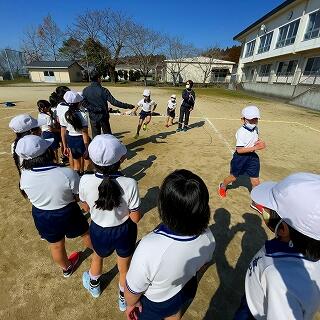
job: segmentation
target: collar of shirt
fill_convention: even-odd
[[[96,172],[95,175],[97,178],[104,179],[105,177],[109,177],[114,179],[120,177],[124,175],[119,171],[115,173],[110,175],[104,175],[101,173]]]
[[[162,235],[169,238],[179,241],[191,241],[199,237],[199,235],[195,235],[191,236],[180,235],[171,230],[165,225],[164,224],[160,224],[153,232],[157,234]]]

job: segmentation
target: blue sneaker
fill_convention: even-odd
[[[177,127],[176,132],[181,132],[182,130],[182,128],[178,128]]]
[[[122,312],[125,312],[127,307],[127,305],[124,297],[120,295],[120,294],[119,292],[118,302],[119,306],[119,310]]]
[[[83,273],[82,279],[84,288],[88,290],[91,295],[95,298],[97,298],[101,295],[100,280],[99,282],[98,280],[96,285],[92,285],[90,281],[90,279],[89,272],[87,271]]]

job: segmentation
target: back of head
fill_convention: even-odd
[[[66,86],[60,86],[56,88],[56,90],[58,102],[59,103],[64,101],[63,97],[66,92],[71,90],[70,89],[70,88]]]
[[[160,217],[164,224],[177,234],[184,235],[200,235],[207,227],[210,219],[209,196],[208,190],[202,179],[190,171],[182,169],[183,170],[177,170],[168,175],[164,180],[160,190],[158,206]]]
[[[51,107],[51,105],[49,101],[45,100],[38,100],[37,103],[38,109],[40,113],[46,112],[47,109],[48,111]]]
[[[70,90],[65,93],[63,97],[64,101],[69,105],[69,109],[66,111],[65,116],[66,121],[71,124],[74,128],[75,130],[80,131],[83,129],[82,121],[77,113],[79,109],[79,104],[83,99],[83,98],[78,92],[72,91]]]
[[[96,70],[94,70],[90,73],[90,77],[91,81],[96,82],[98,82],[101,77],[100,73]]]

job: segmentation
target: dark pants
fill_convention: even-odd
[[[180,110],[179,121],[178,128],[182,128],[182,123],[184,123],[184,127],[186,127],[188,126],[190,111],[190,109],[186,107],[181,106]]]
[[[92,134],[92,138],[94,138],[96,136],[101,134],[101,129],[104,134],[112,134],[111,127],[110,128],[109,118],[103,118],[103,119],[95,121],[90,119]]]

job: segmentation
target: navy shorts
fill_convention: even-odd
[[[133,253],[135,249],[136,242],[137,236],[137,224],[133,222],[129,217],[124,223],[118,226],[112,227],[102,227],[98,225],[92,221],[90,225],[90,235],[94,251],[101,257],[107,257],[111,255],[115,249],[118,256],[123,258],[130,257]]]
[[[78,159],[81,158],[86,150],[82,135],[76,136],[72,136],[68,134],[67,137],[67,144],[71,151],[71,153],[74,159]]]
[[[54,140],[52,144],[51,143],[51,148],[55,150],[59,148],[59,140],[58,135],[52,132],[48,131],[43,131],[42,134],[42,138],[44,139],[48,139],[53,138]]]
[[[140,119],[144,120],[146,117],[151,116],[152,113],[150,112],[152,111],[146,112],[142,110],[139,115],[140,115]]]
[[[32,213],[35,225],[41,237],[47,240],[48,242],[53,243],[57,242],[61,240],[66,236],[68,238],[75,238],[82,235],[88,231],[89,225],[79,206],[76,202],[73,202],[68,205],[60,209],[54,210],[43,210],[32,206]]]
[[[140,301],[142,305],[142,312],[138,315],[139,320],[162,320],[162,319],[176,314],[185,306],[193,300],[196,294],[198,284],[196,275],[190,279],[180,292],[171,298],[165,301],[161,302],[154,302],[148,299],[142,295]]]
[[[247,174],[250,177],[254,178],[258,178],[259,177],[260,167],[260,163],[258,155],[254,152],[249,153],[239,154],[235,152],[231,161],[230,166],[230,172],[233,176],[238,177],[238,176]]]
[[[167,108],[167,116],[172,117],[170,118],[175,118],[175,109],[171,109]]]

